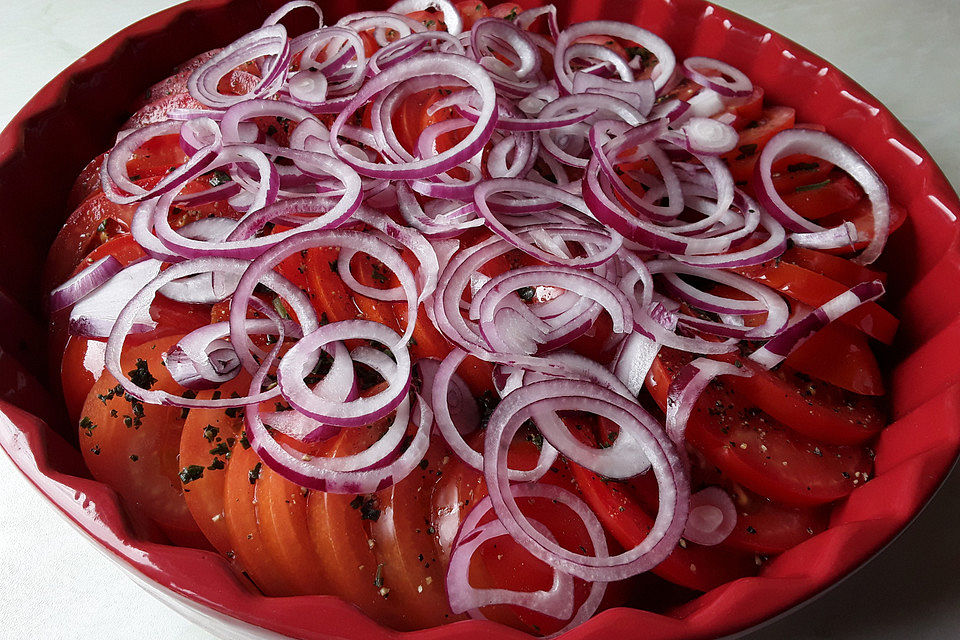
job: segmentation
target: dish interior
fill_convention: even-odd
[[[648,0],[634,3],[610,0],[595,3],[557,1],[562,24],[604,17],[639,24],[668,40],[679,57],[698,55],[720,58],[739,68],[765,89],[771,102],[796,107],[799,121],[815,122],[862,153],[886,181],[892,197],[910,211],[906,225],[893,236],[880,266],[890,273],[888,302],[902,323],[897,342],[885,355],[894,424],[883,433],[876,449],[877,476],[835,511],[831,529],[774,561],[762,577],[725,585],[680,608],[672,618],[634,610],[608,610],[572,635],[644,625],[652,637],[720,635],[741,630],[788,609],[826,588],[870,558],[913,518],[946,475],[958,455],[960,427],[960,256],[957,249],[960,203],[949,184],[917,141],[871,95],[813,54],[750,21],[697,0]],[[46,250],[66,216],[65,204],[72,181],[89,159],[108,148],[138,95],[180,62],[255,28],[282,0],[197,0],[146,19],[111,38],[47,85],[0,135],[0,219],[6,232],[0,236],[0,294],[19,302],[34,318],[40,318],[39,279]],[[56,434],[73,441],[73,429],[54,409],[42,414],[50,428],[27,413],[4,405],[7,420],[0,419],[0,442],[33,483],[89,534],[148,577],[222,613],[296,637],[320,637],[315,620],[324,619],[324,633],[354,638],[384,631],[348,605],[326,596],[268,600],[253,593],[213,553],[169,547],[135,539],[112,491],[86,477],[78,452]],[[34,337],[45,332],[11,312],[3,312],[3,347],[39,378],[38,393],[44,392],[45,355]],[[468,637],[512,635],[484,622],[469,622],[456,625]],[[327,23],[361,8],[357,1],[324,5]],[[390,2],[363,2],[363,8],[385,9]],[[441,629],[415,633],[418,638],[436,637]]]

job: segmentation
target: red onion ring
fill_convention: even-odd
[[[800,232],[818,232],[827,231],[824,227],[802,217],[787,205],[777,192],[772,180],[772,165],[779,159],[793,154],[802,153],[826,160],[849,174],[863,189],[873,208],[873,230],[866,248],[852,260],[860,264],[870,264],[881,254],[889,232],[890,204],[886,186],[873,168],[855,151],[829,134],[811,129],[788,129],[772,137],[761,153],[755,168],[755,180],[758,202],[774,217],[789,230]]]
[[[593,20],[572,25],[560,33],[556,40],[556,51],[554,55],[554,67],[557,81],[569,93],[573,92],[572,75],[564,51],[578,39],[588,35],[601,34],[613,36],[634,42],[652,53],[658,61],[651,71],[655,89],[661,90],[672,77],[676,63],[675,55],[669,45],[662,39],[650,32],[634,25],[606,20]]]
[[[481,66],[460,56],[444,53],[435,53],[428,56],[411,58],[396,64],[368,81],[337,117],[331,129],[330,145],[335,155],[363,175],[393,179],[409,179],[429,177],[450,169],[476,154],[488,141],[496,123],[496,92],[492,82]],[[382,164],[356,159],[345,153],[338,137],[343,126],[352,115],[378,93],[411,77],[431,78],[435,76],[451,76],[462,79],[475,89],[482,102],[480,119],[469,134],[453,147],[432,158],[408,162]]]
[[[71,306],[106,283],[122,270],[123,266],[115,256],[107,255],[94,262],[53,290],[49,295],[49,312],[53,313]]]
[[[750,355],[750,359],[769,369],[780,363],[794,350],[820,329],[850,311],[883,295],[885,290],[882,282],[876,280],[859,284],[828,301],[782,331],[774,338]]]
[[[669,555],[679,540],[688,510],[689,484],[681,457],[675,447],[665,436],[656,421],[638,405],[598,385],[576,380],[547,380],[522,387],[507,395],[493,412],[489,420],[484,459],[484,472],[495,512],[513,538],[535,556],[552,566],[586,580],[613,581],[647,571]],[[550,541],[537,531],[523,515],[513,497],[505,476],[507,451],[514,435],[524,421],[531,416],[531,409],[545,404],[553,410],[573,410],[593,412],[612,420],[639,442],[649,460],[660,489],[660,507],[650,533],[639,545],[617,556],[589,556],[568,551]]]
[[[699,397],[710,382],[718,376],[725,375],[748,377],[752,375],[752,371],[742,366],[738,367],[733,364],[708,358],[698,358],[682,368],[671,382],[668,389],[666,411],[666,431],[672,441],[679,445],[683,443],[687,423]]]
[[[465,464],[479,471],[483,470],[483,455],[471,447],[465,442],[457,425],[453,419],[450,401],[451,382],[456,370],[467,356],[466,352],[455,348],[444,359],[437,368],[433,383],[430,400],[438,430],[452,450]],[[530,482],[538,480],[544,476],[557,459],[557,450],[545,442],[540,452],[536,466],[530,470],[520,470],[510,469],[506,472],[510,480],[518,482]],[[472,402],[472,397],[467,399]]]
[[[191,96],[199,102],[213,108],[225,108],[249,98],[259,98],[274,94],[279,88],[284,79],[291,55],[286,29],[281,25],[276,24],[262,27],[243,36],[223,49],[194,71],[188,81],[188,89]],[[248,94],[235,96],[222,94],[218,88],[220,80],[232,70],[243,63],[265,57],[268,63],[262,69],[262,78]]]
[[[711,486],[703,489],[691,495],[690,500],[690,510],[683,537],[691,542],[706,546],[712,546],[722,543],[735,529],[737,521],[736,509],[729,494],[719,487]]]
[[[753,90],[753,84],[743,72],[729,64],[712,58],[698,56],[686,58],[682,64],[683,74],[701,86],[706,87],[725,97],[742,97],[750,95]],[[712,69],[721,73],[721,76],[709,76],[700,70],[704,68]]]

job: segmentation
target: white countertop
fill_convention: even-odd
[[[719,3],[791,37],[840,67],[885,103],[924,144],[955,186],[960,184],[960,117],[960,3],[955,0],[845,0],[725,0]],[[78,532],[61,518],[17,471],[5,455],[0,455],[0,474],[6,489],[0,492],[0,638],[70,638],[80,640],[112,640],[121,638],[199,640],[214,638],[146,594]],[[955,474],[920,518],[870,565],[803,610],[749,636],[750,640],[797,639],[939,639],[957,636],[960,623],[960,474]],[[30,97],[63,68],[115,32],[146,15],[177,3],[170,0],[82,0],[35,0],[31,2],[0,0],[0,127],[4,126]]]

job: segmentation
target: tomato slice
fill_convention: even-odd
[[[609,481],[574,463],[569,463],[570,470],[585,499],[606,528],[624,548],[629,549],[638,545],[647,537],[654,523],[654,517],[640,505],[641,484],[650,482],[651,478],[641,476],[629,482]],[[739,553],[723,547],[707,547],[684,541],[662,562],[651,571],[657,575],[675,584],[699,591],[707,591],[720,585],[747,576],[755,575],[758,569],[754,555],[750,553]],[[655,479],[653,489],[656,493]]]
[[[858,203],[863,197],[863,192],[859,185],[842,172],[835,171],[819,182],[797,185],[791,189],[780,192],[784,202],[798,214],[807,219],[814,220],[822,218],[850,208]]]
[[[351,261],[351,269],[359,284],[374,288],[390,288],[392,276],[389,270],[373,257],[365,254],[354,257]],[[353,300],[364,319],[385,325],[398,332],[403,332],[396,315],[393,302],[374,299],[358,293],[353,293]]]
[[[230,464],[225,470],[224,495],[224,511],[231,550],[239,567],[265,595],[280,596],[295,595],[283,572],[278,567],[273,557],[267,550],[256,513],[257,484],[265,466],[251,447],[236,446],[232,450]]]
[[[512,21],[524,10],[519,4],[510,2],[504,2],[491,6],[489,10],[490,16],[504,19]]]
[[[813,307],[818,307],[849,289],[848,286],[815,272],[783,260],[775,260],[760,264],[732,269],[733,271],[770,287],[785,294],[793,299]],[[854,309],[841,317],[840,321],[859,329],[868,335],[886,344],[891,344],[899,323],[893,315],[875,302],[869,302]]]
[[[735,181],[739,184],[746,184],[752,179],[754,167],[764,146],[776,133],[794,126],[796,114],[794,109],[789,107],[775,106],[764,109],[760,118],[750,122],[741,130],[737,146],[734,150],[724,155]]]
[[[724,113],[732,114],[735,118],[730,125],[739,131],[745,128],[750,123],[758,120],[763,117],[763,107],[764,91],[762,87],[755,86],[750,95],[738,98],[728,98],[724,100],[725,104]]]
[[[603,364],[608,364],[616,353],[616,349],[611,347],[610,339],[613,334],[612,318],[604,310],[590,328],[567,345],[569,349]]]
[[[96,192],[101,190],[100,170],[106,154],[104,153],[97,156],[87,164],[78,176],[71,189],[67,202],[67,209],[71,211],[75,209],[85,200]]]
[[[553,578],[553,569],[533,556],[507,535],[486,542],[476,550],[470,566],[469,583],[476,588],[501,588],[514,591],[532,591],[550,588]],[[431,522],[436,532],[441,558],[447,564],[454,538],[463,520],[477,503],[488,495],[484,475],[454,457],[442,468],[443,473],[433,490],[430,514]],[[592,545],[583,525],[563,507],[548,500],[524,499],[520,504],[523,513],[547,527],[561,546],[582,553],[591,551]],[[549,634],[562,628],[566,623],[538,612],[510,605],[496,605],[481,608],[482,613],[492,620],[517,628],[541,634]],[[535,466],[540,451],[532,440],[520,437],[514,441],[509,454],[510,468],[530,469]],[[540,482],[553,484],[576,492],[576,486],[559,461]],[[575,579],[575,611],[589,594],[589,584]],[[620,605],[625,595],[619,588],[611,588],[611,599],[605,600],[603,607]],[[467,438],[472,447],[482,451],[484,432],[478,431]],[[492,511],[481,522],[493,519]]]
[[[845,390],[858,394],[872,396],[881,396],[884,392],[883,380],[879,365],[864,335],[855,329],[841,323],[831,323],[816,333],[792,352],[784,362],[785,366]]]
[[[825,504],[844,497],[873,474],[870,451],[860,446],[835,445],[811,439],[779,423],[756,406],[761,398],[769,398],[768,407],[777,404],[776,397],[763,387],[776,388],[785,381],[772,373],[755,381],[757,377],[725,379],[720,378],[708,385],[698,400],[687,423],[686,440],[732,480],[763,496],[794,506]],[[660,406],[664,408],[669,383],[690,357],[664,347],[657,357],[648,377],[648,390]],[[758,393],[754,387],[735,386],[747,381],[763,390]],[[790,422],[790,427],[802,428],[806,425]]]
[[[185,546],[207,547],[206,541],[192,518],[185,502],[179,476],[180,468],[178,461],[180,437],[185,420],[181,408],[144,404],[117,390],[118,382],[111,374],[105,372],[92,388],[83,406],[79,425],[81,449],[86,465],[96,479],[114,488],[125,501],[130,509],[144,514],[156,523],[172,541]],[[178,340],[179,336],[168,336],[128,349],[120,360],[124,371],[134,372],[135,378],[151,388],[174,391],[180,388],[170,377],[162,363],[162,354]]]
[[[434,487],[441,475],[441,461],[452,454],[442,441],[436,440],[431,446],[419,467],[397,484],[372,496],[360,496],[359,500],[374,501],[379,514],[369,525],[378,562],[383,564],[382,577],[384,586],[389,588],[389,599],[395,607],[404,612],[408,628],[426,628],[465,618],[452,613],[446,591],[446,564],[440,561],[441,556],[436,537],[436,530],[429,523],[431,505],[430,500]]]
[[[264,465],[261,470],[256,489],[256,512],[264,548],[273,560],[276,570],[281,576],[289,593],[296,595],[330,593],[325,568],[317,555],[309,533],[307,513],[308,492]]]
[[[337,260],[339,255],[339,248],[323,247],[308,249],[304,261],[311,300],[320,317],[321,322],[333,322],[359,318],[359,312],[350,292],[338,274]]]
[[[827,228],[838,226],[847,221],[853,222],[858,233],[858,240],[851,249],[844,248],[831,250],[828,252],[842,255],[855,251],[859,251],[866,247],[873,235],[873,223],[872,206],[868,200],[864,198],[852,207],[824,218],[818,223]],[[905,208],[898,203],[890,201],[890,215],[888,235],[897,230],[905,221],[907,214]]]
[[[44,291],[49,291],[64,282],[80,263],[83,258],[99,246],[113,237],[127,232],[137,205],[118,205],[112,202],[101,192],[90,197],[71,213],[65,224],[56,237],[50,249],[44,271],[43,286]],[[155,176],[135,182],[145,188],[151,188],[159,181],[159,177]]]
[[[214,548],[225,556],[232,552],[232,545],[226,520],[224,494],[227,471],[232,459],[234,450],[241,438],[242,419],[236,410],[195,408],[189,410],[180,438],[179,462],[184,496],[187,506],[197,525]],[[245,394],[249,390],[249,375],[242,375],[223,384],[216,390],[205,390],[198,393],[197,398],[206,399],[234,392]]]
[[[138,109],[123,125],[122,129],[140,128],[152,124],[169,120],[169,112],[173,109],[206,109],[207,107],[192,97],[188,91],[177,91],[160,97]]]
[[[87,198],[72,212],[55,239],[48,254],[42,279],[44,291],[49,291],[65,281],[87,255],[110,239],[128,233],[133,215],[138,208],[137,204],[119,205],[110,201],[102,191]],[[203,204],[191,209],[172,208],[169,217],[170,224],[175,229],[197,220],[211,216],[237,218],[239,214],[225,200]],[[189,194],[208,188],[216,178],[215,174],[206,174],[185,185],[182,193]],[[153,175],[133,181],[145,189],[153,188],[162,176]],[[158,173],[164,173],[173,164],[169,164]]]
[[[830,510],[829,506],[805,507],[794,507],[783,505],[748,490],[734,483],[729,483],[725,488],[731,495],[737,510],[737,524],[733,531],[724,542],[725,546],[763,554],[777,554],[788,550],[825,530],[828,526]]]
[[[106,342],[101,340],[87,339],[69,335],[61,357],[61,381],[64,399],[70,419],[74,423],[81,418],[82,409],[90,390],[103,373]]]
[[[821,251],[800,247],[791,247],[782,255],[781,259],[808,270],[813,271],[842,284],[851,287],[861,283],[877,280],[885,283],[887,278],[886,273],[863,266],[844,258]]]
[[[829,177],[834,168],[832,164],[822,159],[803,154],[794,154],[783,158],[774,163],[772,174],[772,180],[775,188],[781,195],[795,192],[799,188],[822,182]]]
[[[319,492],[310,492],[308,499],[308,526],[315,550],[327,572],[330,591],[355,605],[368,615],[383,624],[402,630],[409,629],[403,612],[394,607],[387,590],[383,596],[380,589],[389,588],[383,577],[384,567],[379,568],[380,578],[377,577],[379,561],[369,541],[373,539],[370,533],[371,513],[360,508],[361,503],[357,503],[357,509],[350,506],[358,497],[354,495]],[[372,444],[383,432],[379,429],[345,429],[330,441],[330,455],[339,456],[357,453]]]
[[[599,45],[608,49],[615,53],[628,63],[631,57],[627,52],[626,48],[618,41],[612,37],[598,34],[580,37],[576,39],[574,43],[583,43]]]
[[[443,20],[443,13],[425,10],[423,11],[416,11],[405,15],[422,23],[427,31],[447,31],[446,23]]]
[[[61,381],[69,414],[72,419],[79,419],[78,413],[90,389],[103,370],[103,343],[91,344],[89,340],[68,335],[69,310],[63,310],[51,315],[48,324],[47,350],[49,371],[52,379]],[[124,234],[106,242],[92,251],[74,270],[72,276],[87,266],[108,255],[113,255],[124,267],[147,255],[129,234]],[[139,338],[146,339],[157,336],[130,335],[130,344],[135,344]]]
[[[874,436],[885,424],[884,416],[879,404],[874,398],[852,394],[827,383],[814,380],[783,365],[773,371],[768,371],[747,360],[741,360],[742,365],[752,370],[753,376],[733,379],[727,382],[733,392],[743,395],[759,409],[803,435],[832,444],[857,444],[865,442]]]
[[[68,408],[72,414],[82,404],[93,382],[103,370],[103,357],[104,341],[100,339],[89,339],[68,335],[69,310],[64,310],[51,315],[48,327],[48,349],[50,370],[62,383]],[[158,325],[150,332],[130,334],[126,340],[126,345],[135,345],[164,336],[184,333],[209,324],[210,313],[208,305],[191,304],[174,301],[160,294],[153,301],[150,308],[151,317]],[[128,233],[110,240],[96,249],[76,268],[75,272],[107,255],[114,255],[124,267],[143,257],[145,253]]]
[[[461,0],[454,4],[463,21],[463,27],[464,31],[470,30],[477,21],[490,15],[489,9],[485,3],[474,0]]]

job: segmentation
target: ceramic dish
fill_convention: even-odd
[[[739,580],[712,591],[666,616],[621,608],[602,613],[566,636],[575,639],[641,628],[647,638],[715,637],[744,630],[796,606],[843,578],[874,555],[911,521],[946,476],[960,448],[960,323],[953,322],[960,310],[960,257],[958,241],[960,201],[924,149],[872,96],[824,61],[795,44],[739,16],[695,0],[649,0],[633,3],[610,0],[596,3],[556,2],[565,24],[603,16],[642,25],[669,41],[679,56],[702,55],[720,58],[743,70],[766,91],[772,102],[796,107],[799,120],[823,123],[828,131],[859,150],[886,180],[893,198],[909,208],[908,224],[892,238],[883,265],[891,271],[890,297],[903,326],[888,361],[892,424],[879,438],[875,478],[855,492],[834,511],[831,529],[772,561],[761,577]],[[78,454],[58,434],[71,430],[32,373],[40,377],[42,333],[28,318],[40,309],[35,279],[49,243],[66,214],[64,202],[73,179],[85,162],[107,146],[139,93],[191,55],[226,43],[257,25],[281,0],[195,0],[137,23],[95,49],[46,86],[0,135],[0,219],[8,231],[0,240],[0,321],[4,359],[0,370],[10,372],[23,362],[22,376],[6,378],[4,395],[23,408],[0,404],[0,443],[31,482],[76,524],[122,562],[141,583],[167,593],[189,617],[241,637],[274,637],[263,629],[299,638],[400,636],[363,617],[351,606],[331,597],[264,598],[238,580],[222,559],[212,553],[151,543],[135,538],[112,490],[87,478]],[[405,635],[418,640],[446,637],[526,637],[492,623],[463,622]],[[332,18],[360,9],[359,2],[343,2],[329,9]],[[55,144],[69,137],[71,145]]]

